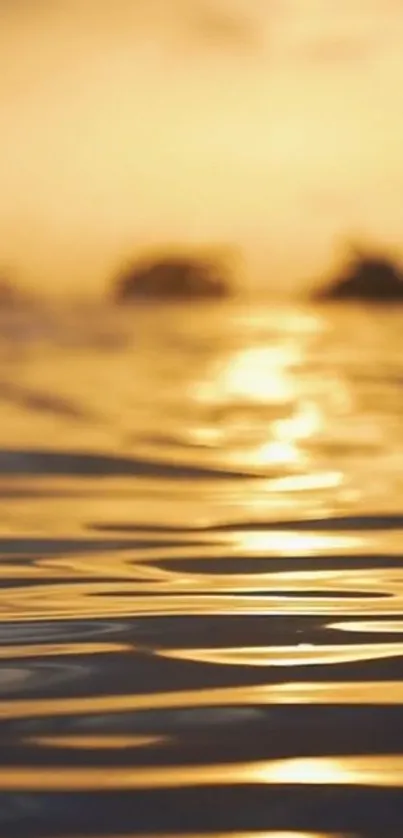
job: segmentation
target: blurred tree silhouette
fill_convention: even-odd
[[[140,262],[130,267],[118,276],[113,291],[114,297],[117,302],[124,303],[143,298],[184,299],[215,299],[228,297],[231,292],[225,277],[225,271],[219,264],[207,259],[169,256],[164,258]]]
[[[324,288],[320,289],[313,296],[318,300],[358,300],[378,302],[403,301],[403,269],[391,258],[385,255],[373,253],[358,245],[354,245],[349,259],[344,269]]]

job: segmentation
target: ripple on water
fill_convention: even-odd
[[[1,391],[2,435],[0,451],[0,832],[9,838],[117,838],[124,835],[255,838],[400,838],[403,834],[403,645],[402,474],[401,323],[369,315],[252,309],[225,307],[206,316],[187,309],[168,317],[145,307],[133,322],[109,321],[115,339],[100,348],[98,320],[93,335],[74,343],[67,320],[55,336],[25,352],[3,333],[0,344],[8,360]]]

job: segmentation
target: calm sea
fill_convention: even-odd
[[[1,314],[0,328],[0,835],[4,838],[121,838],[125,836],[225,836],[235,838],[336,838],[362,836],[403,838],[403,312],[285,307],[251,304],[208,307],[139,307],[119,314],[89,307],[79,312]]]

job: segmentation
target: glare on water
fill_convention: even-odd
[[[0,833],[9,835],[229,835],[280,838],[339,838],[358,834],[403,835],[402,762],[403,488],[403,333],[400,313],[222,305],[214,308],[143,307],[127,312],[60,313],[46,329],[35,329],[24,342],[10,324],[0,339],[1,364],[0,517]]]

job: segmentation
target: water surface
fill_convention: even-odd
[[[215,307],[143,307],[121,314],[90,309],[43,318],[3,317],[0,344],[0,738],[0,834],[12,838],[145,835],[231,835],[240,838],[329,838],[403,835],[403,666],[403,312],[222,304]]]

